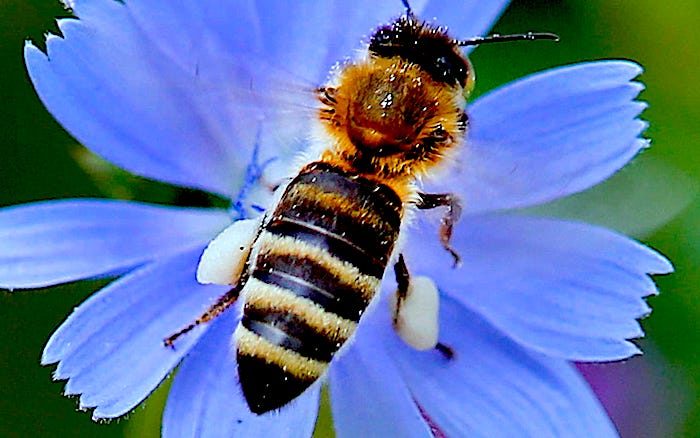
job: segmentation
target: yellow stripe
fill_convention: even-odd
[[[356,323],[330,312],[325,311],[322,307],[307,299],[295,295],[292,291],[264,283],[254,278],[250,278],[244,287],[242,292],[246,305],[259,309],[293,314],[297,316],[318,332],[333,341],[341,343],[347,340],[353,333],[356,327]]]
[[[263,338],[239,325],[235,333],[236,344],[238,353],[263,360],[269,364],[274,364],[295,377],[304,380],[315,380],[324,373],[329,364],[304,357],[297,353],[279,346],[272,344]]]
[[[381,279],[363,274],[352,264],[334,257],[323,249],[289,236],[278,236],[263,230],[259,238],[260,249],[259,253],[263,255],[268,254],[272,256],[278,255],[282,256],[289,255],[312,259],[323,268],[337,276],[342,284],[350,286],[358,290],[366,301],[370,301],[376,293],[380,285]]]

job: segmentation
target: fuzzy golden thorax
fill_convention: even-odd
[[[334,143],[322,157],[322,161],[339,162],[345,167],[357,173],[392,179],[414,178],[423,175],[452,149],[462,142],[467,123],[462,86],[435,80],[430,74],[418,65],[396,56],[388,58],[380,57],[370,57],[365,61],[349,65],[340,72],[336,87],[321,87],[319,97],[324,106],[320,109],[320,118]]]

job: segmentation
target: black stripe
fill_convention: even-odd
[[[279,346],[294,351],[298,351],[303,348],[302,342],[298,339],[289,335],[272,325],[265,324],[255,320],[252,320],[245,314],[242,319],[242,325],[247,329],[274,345]]]
[[[337,194],[353,200],[364,207],[377,213],[394,228],[399,228],[401,219],[402,205],[401,200],[394,190],[387,186],[355,175],[350,175],[326,163],[317,162],[309,165],[302,171],[303,173],[296,177],[292,183],[299,182],[312,184],[324,191]]]
[[[275,364],[269,364],[264,359],[237,352],[237,364],[239,379],[244,396],[249,407],[252,412],[259,415],[269,411],[281,408],[297,397],[317,379],[311,378],[303,380],[285,371]]]
[[[242,325],[249,330],[272,344],[295,352],[307,358],[323,362],[330,362],[337,350],[342,344],[329,339],[295,315],[293,314],[272,311],[268,309],[259,309],[250,305],[246,305],[242,321]]]
[[[303,279],[287,273],[271,269],[265,270],[257,268],[253,274],[253,277],[267,284],[272,285],[289,290],[296,296],[308,299],[321,307],[327,312],[333,313],[343,318],[358,322],[366,307],[366,303],[361,300],[352,300],[353,296],[357,296],[359,292],[352,291],[352,294],[345,294],[345,299],[319,287]]]
[[[258,258],[255,265],[254,277],[266,272],[273,271],[279,272],[302,279],[318,288],[332,294],[342,305],[344,311],[330,310],[319,301],[312,299],[327,310],[354,321],[359,320],[359,314],[363,312],[369,303],[363,292],[353,284],[345,284],[336,274],[322,266],[315,260],[310,258],[297,256],[293,254],[275,254],[261,253]]]
[[[333,233],[307,223],[295,221],[288,218],[274,218],[264,227],[267,231],[276,235],[292,237],[307,244],[326,250],[329,254],[349,263],[356,267],[361,272],[378,278],[382,278],[386,265],[386,260],[379,260],[373,255],[368,253],[344,238]]]
[[[295,191],[296,186],[289,189],[296,195],[281,201],[276,211],[281,216],[312,224],[332,232],[350,241],[355,245],[385,261],[390,255],[399,230],[379,216],[381,222],[375,224],[368,221],[352,217],[349,212],[344,212],[336,205],[320,205],[314,200],[304,196],[304,190]]]

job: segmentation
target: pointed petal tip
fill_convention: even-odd
[[[636,319],[639,320],[643,319],[649,316],[652,312],[652,309],[647,303],[643,296],[640,300],[642,305],[641,306],[636,316]],[[652,294],[648,295],[645,296],[647,296],[654,295]],[[653,289],[656,290],[656,288]]]
[[[69,12],[71,12],[75,7],[75,0],[60,0],[64,8],[65,9]]]
[[[635,77],[642,75],[645,71],[643,66],[633,61],[630,61],[630,64],[632,64],[632,68],[636,73]]]
[[[98,406],[94,408],[92,414],[91,419],[96,422],[105,423],[112,419],[120,417],[127,414],[130,411],[123,412],[120,410],[112,412],[107,408],[103,408],[102,406]],[[88,407],[84,410],[92,409],[94,407]]]
[[[85,412],[91,409],[95,408],[95,406],[88,403],[82,395],[79,399],[78,405],[78,409],[81,411]],[[92,417],[94,421],[97,417],[95,416],[95,412],[93,410],[93,415]],[[70,394],[65,394],[68,395]]]
[[[645,69],[638,63],[636,61],[624,59],[610,59],[608,60],[593,61],[588,63],[585,63],[582,65],[599,63],[602,64],[606,64],[612,68],[616,69],[620,73],[625,75],[629,77],[629,81],[643,74]]]
[[[63,362],[57,361],[57,365],[55,371],[54,369],[53,376],[54,380],[59,381],[66,381],[66,387],[63,391],[67,391],[69,387],[70,379],[73,375],[64,369]],[[74,395],[78,393],[73,392],[66,395]],[[72,386],[71,389],[72,391]]]
[[[24,40],[24,44],[23,48],[25,55],[25,57],[27,53],[32,50],[38,50],[38,49],[32,41],[32,40],[27,38],[27,39]]]
[[[627,340],[620,345],[620,349],[619,354],[614,357],[607,357],[599,361],[605,362],[626,360],[636,356],[643,355],[642,350],[631,340]],[[638,339],[643,337],[643,333],[642,336],[634,338],[632,339]]]
[[[52,365],[58,362],[59,360],[60,359],[51,353],[48,348],[48,343],[47,346],[42,353],[42,355],[40,359],[40,364],[43,366],[47,366]]]
[[[57,45],[65,42],[64,37],[51,33],[47,33],[45,37],[46,47],[46,58],[51,59],[52,54],[56,54]]]
[[[661,254],[657,252],[656,254],[657,266],[650,274],[657,274],[661,275],[674,273],[675,269],[671,261],[667,258]]]
[[[60,381],[67,380],[68,377],[63,375],[59,373],[57,369],[56,369],[51,373],[51,377],[53,381]]]
[[[642,135],[649,127],[649,123],[645,120],[637,119],[639,123],[640,128],[640,134],[638,135]],[[644,144],[648,147],[648,146],[650,142],[646,139],[642,139]],[[646,109],[646,105],[644,105],[644,106],[641,110],[640,114]]]
[[[664,275],[673,273],[675,269],[671,261],[661,253],[648,246],[640,244],[645,253],[646,260],[642,270],[649,275]],[[654,288],[651,294],[658,294],[658,291]]]
[[[114,408],[114,406],[109,404],[94,406],[79,406],[79,409],[86,411],[92,410],[92,414],[91,417],[92,421],[102,424],[106,424],[115,419],[126,416],[135,410],[137,408],[128,409],[124,409],[120,407]]]
[[[638,95],[645,90],[646,90],[646,85],[642,82],[636,80],[632,80],[629,84],[636,89]]]
[[[579,355],[575,362],[590,363],[600,363],[617,362],[627,360],[635,356],[638,356],[643,354],[640,348],[630,340],[621,341],[615,341],[616,349],[604,355]],[[546,350],[544,353],[547,354]]]
[[[628,340],[641,339],[645,337],[645,333],[640,324],[638,321],[639,317],[635,322],[634,327],[626,338]]]
[[[648,109],[649,105],[647,102],[643,101],[636,100],[632,100],[628,105],[636,110],[635,119],[637,119],[642,113]]]
[[[675,272],[675,268],[669,260],[661,256],[658,267],[651,271],[649,275],[667,275],[671,274]],[[655,293],[658,294],[658,289]]]
[[[619,84],[626,82],[637,84],[644,86],[641,82],[634,80],[644,72],[643,67],[634,61],[614,59],[575,63],[554,68],[546,71],[533,74],[524,78],[535,77],[542,74],[549,75],[555,75],[564,74],[568,72],[584,72],[588,73],[597,71],[601,78],[605,77]]]
[[[58,364],[53,374],[58,377],[64,375],[62,368],[62,363],[60,362],[65,356],[65,348],[70,346],[70,344],[65,345],[65,343],[61,344],[59,340],[62,336],[63,331],[62,328],[68,324],[75,313],[75,309],[68,317],[60,327],[53,332],[43,349],[40,361],[41,365],[45,366],[54,364]],[[69,377],[60,377],[60,379],[66,379]]]
[[[46,62],[48,56],[38,48],[31,40],[27,39],[24,44],[23,53],[25,65],[31,76],[31,66],[38,62]]]
[[[641,65],[635,61],[629,60],[625,60],[627,61],[621,61],[629,68],[630,74],[634,74],[634,78],[638,77],[644,73],[644,69],[642,65]]]
[[[635,356],[639,356],[643,355],[643,353],[641,349],[634,343],[630,341],[627,341],[626,344],[628,355],[622,359],[628,359]]]
[[[81,389],[76,387],[76,380],[71,377],[75,377],[68,374],[61,373],[60,380],[67,380],[64,389],[64,395],[69,396],[80,396],[80,400],[81,406],[87,405],[85,395]]]

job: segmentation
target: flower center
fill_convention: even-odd
[[[274,157],[269,158],[264,161],[260,162],[260,142],[256,141],[250,161],[247,165],[243,183],[237,195],[233,200],[229,209],[229,213],[234,221],[248,219],[257,216],[257,213],[261,213],[265,211],[265,207],[250,200],[252,194],[259,186],[266,168],[278,158]]]

